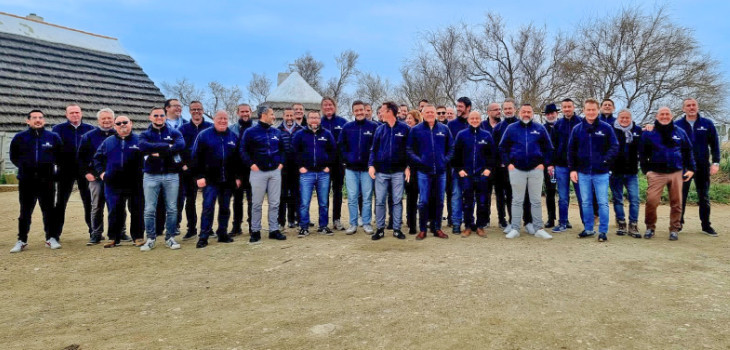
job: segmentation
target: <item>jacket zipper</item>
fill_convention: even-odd
[[[223,137],[222,135],[218,137],[220,137],[221,147],[222,154],[223,156],[221,160],[221,172],[222,182],[226,182],[225,169],[225,161],[226,157],[225,148],[225,142]]]

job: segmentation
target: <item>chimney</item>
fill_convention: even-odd
[[[285,80],[289,77],[290,73],[278,73],[277,86],[278,86]]]
[[[42,22],[44,21],[44,18],[35,14],[36,13],[30,13],[30,14],[26,16],[26,20],[27,19],[35,21]]]

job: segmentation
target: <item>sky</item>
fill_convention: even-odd
[[[186,78],[201,88],[214,79],[227,86],[239,85],[244,91],[253,73],[264,74],[275,84],[277,73],[286,71],[287,65],[307,51],[324,63],[323,78],[328,78],[336,75],[334,56],[350,48],[360,54],[358,70],[376,73],[396,84],[400,82],[399,67],[413,54],[422,33],[455,24],[478,26],[482,23],[486,12],[493,11],[504,17],[510,30],[531,23],[546,27],[549,33],[566,32],[589,19],[615,13],[623,7],[639,6],[649,11],[658,5],[666,5],[673,22],[693,30],[704,51],[719,61],[723,75],[730,81],[730,41],[725,39],[730,32],[730,22],[725,18],[730,9],[729,1],[705,1],[629,2],[562,0],[552,1],[459,1],[451,2],[426,0],[416,1],[378,0],[350,2],[344,1],[179,1],[113,0],[102,1],[80,0],[0,0],[0,11],[22,16],[35,12],[47,22],[116,38],[157,85]]]

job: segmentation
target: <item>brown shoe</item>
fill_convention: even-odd
[[[483,228],[477,228],[477,234],[479,237],[486,238],[486,233]]]
[[[143,238],[137,238],[139,239],[135,239],[133,245],[136,247],[140,247],[144,245],[145,241]]]
[[[434,234],[434,236],[440,238],[444,239],[448,239],[448,235],[447,235],[441,230],[437,230]]]
[[[421,240],[425,239],[427,235],[426,232],[422,231],[418,233],[416,237],[416,240]]]
[[[105,248],[113,248],[117,246],[119,244],[113,240],[109,240],[102,246]]]
[[[471,229],[468,228],[464,230],[461,235],[462,238],[466,238],[470,236],[472,233]]]

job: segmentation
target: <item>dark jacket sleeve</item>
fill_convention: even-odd
[[[511,137],[509,131],[509,127],[507,131],[506,129],[501,136],[501,140],[498,147],[500,156],[501,162],[504,166],[508,166],[511,162],[509,155],[510,150],[512,145]]]
[[[415,145],[417,142],[416,138],[416,134],[412,129],[408,136],[407,141],[407,147],[406,147],[408,158],[412,166],[420,166],[422,162]]]
[[[20,147],[20,141],[18,136],[16,135],[11,141],[9,149],[9,156],[11,161],[16,167],[20,167],[20,153],[19,155]]]
[[[544,161],[543,163],[545,167],[552,165],[554,152],[554,147],[550,135],[547,130],[543,125],[540,132],[545,136],[541,138],[542,142],[541,146],[542,148],[542,153],[544,157]]]
[[[94,168],[92,163],[95,150],[92,150],[91,139],[85,134],[81,139],[77,154],[77,156],[79,167],[79,175],[84,177],[87,173],[91,173],[95,176],[98,176],[98,173],[94,173]]]
[[[711,134],[710,132],[711,137],[708,141],[711,151],[712,163],[720,163],[721,159],[721,155],[719,143],[719,138],[718,133],[714,124],[714,123],[709,122]]]
[[[642,133],[639,144],[639,160],[642,173],[645,174],[649,171],[649,157],[652,151],[651,141],[649,140],[648,133]]]
[[[200,142],[200,138],[197,137],[190,152],[190,157],[188,165],[192,175],[197,179],[204,178],[204,172],[205,174],[203,163],[201,161],[204,154],[204,143]]]
[[[486,169],[490,170],[490,177],[492,172],[494,172],[495,168],[497,165],[496,155],[497,149],[494,140],[491,135],[487,137],[488,146],[486,150],[486,154],[484,155],[486,162]]]
[[[578,126],[570,132],[568,142],[567,157],[568,163],[568,167],[571,172],[576,170],[575,167],[577,159],[577,149],[579,145],[579,141],[576,136],[577,136],[577,132]]]
[[[447,127],[448,132],[447,133],[447,141],[445,145],[446,147],[445,152],[446,158],[445,160],[447,164],[445,165],[448,165],[451,161],[454,156],[454,135],[451,134],[450,129],[449,131]]]
[[[618,140],[614,131],[613,126],[607,129],[611,132],[608,140],[609,146],[605,156],[606,161],[608,164],[610,169],[614,163],[618,155],[619,149],[619,145]]]
[[[303,151],[301,148],[302,139],[304,131],[301,130],[294,133],[292,137],[292,148],[295,155],[295,159],[297,170],[303,166]]]
[[[239,149],[239,154],[241,161],[242,166],[250,168],[252,164],[251,161],[251,157],[249,153],[250,148],[248,143],[251,138],[249,134],[247,137],[247,130],[244,132],[240,142]]]
[[[107,142],[102,142],[101,144],[95,153],[93,157],[93,167],[98,175],[102,174],[104,171],[105,172],[107,160]]]
[[[457,173],[464,169],[463,154],[462,150],[463,148],[463,137],[459,137],[457,136],[451,148],[451,154],[449,159],[451,159],[451,166]]]
[[[173,153],[179,153],[185,150],[185,142],[180,132],[176,130],[171,130],[171,135],[173,138],[174,144],[173,142],[171,149],[169,150]]]
[[[685,169],[685,171],[689,171],[696,172],[696,163],[695,163],[693,147],[691,142],[685,133],[682,138],[683,138],[681,147],[683,166]]]
[[[153,142],[148,139],[148,135],[147,131],[140,134],[139,140],[139,144],[140,152],[145,155],[155,153],[160,153],[160,155],[164,155],[169,153],[170,149],[169,144],[164,142]]]
[[[379,152],[379,136],[380,138],[379,132],[380,128],[376,128],[373,138],[373,142],[371,148],[368,160],[368,167],[374,166],[375,156],[376,152]]]

